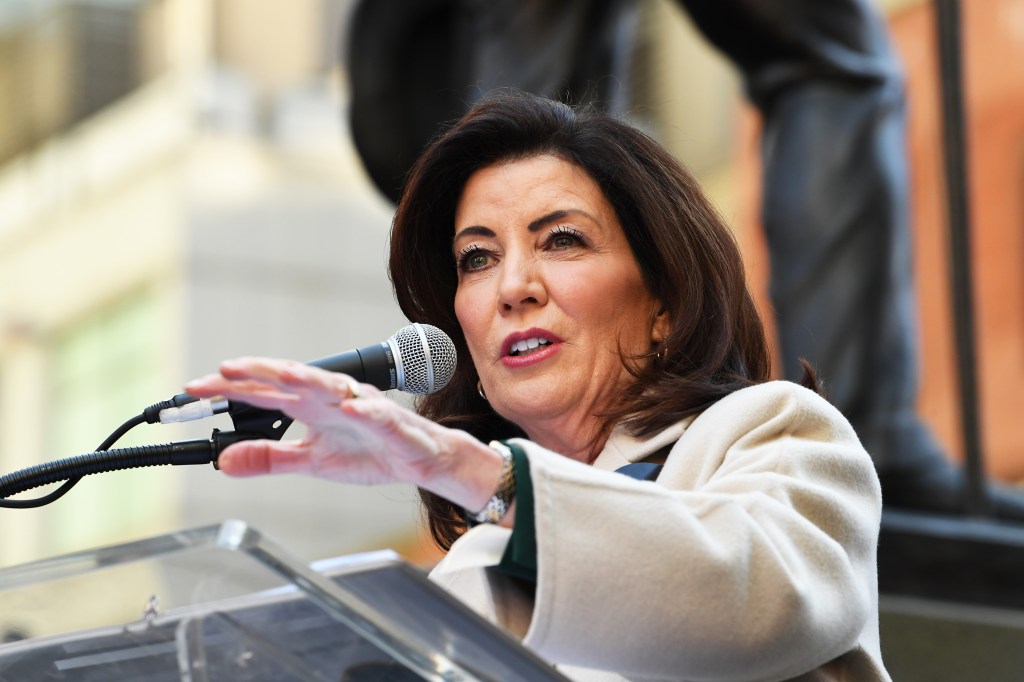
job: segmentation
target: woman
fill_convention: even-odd
[[[310,427],[303,442],[241,442],[223,451],[219,467],[233,475],[297,472],[363,484],[401,481],[421,486],[434,538],[448,553],[431,576],[575,679],[888,679],[879,653],[875,550],[882,502],[872,462],[841,415],[817,394],[794,384],[770,381],[765,335],[745,285],[739,253],[727,229],[686,171],[661,146],[626,124],[529,95],[505,95],[484,101],[429,146],[411,172],[393,224],[390,268],[400,305],[410,319],[434,324],[452,336],[462,360],[447,388],[422,400],[416,415],[350,378],[291,362],[250,358],[223,363],[221,372],[186,386],[197,397],[218,395],[284,411]],[[653,480],[640,480],[617,470],[639,461],[660,465]]]

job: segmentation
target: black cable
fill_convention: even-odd
[[[141,414],[130,419],[120,426],[97,447],[95,451],[103,451],[108,450],[111,446],[131,429],[140,424],[146,421],[145,415]]]
[[[0,508],[35,508],[44,506],[58,499],[68,492],[81,479],[81,475],[67,480],[59,487],[45,496],[28,500],[10,500],[0,499]],[[128,431],[138,425],[147,421],[145,412],[128,420],[107,437],[96,450],[97,452],[106,451]]]
[[[68,480],[58,488],[47,495],[42,497],[29,500],[12,500],[0,499],[0,508],[35,508],[44,506],[60,498],[72,488],[81,478],[76,478]]]

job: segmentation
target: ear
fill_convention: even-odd
[[[666,340],[671,328],[671,321],[667,309],[663,306],[661,306],[652,321],[651,336],[652,345],[657,346],[661,344]]]

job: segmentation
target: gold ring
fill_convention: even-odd
[[[347,382],[348,385],[349,399],[356,399],[360,397],[360,393],[358,383],[354,380],[350,378]]]

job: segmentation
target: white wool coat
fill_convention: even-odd
[[[790,382],[770,382],[735,392],[699,414],[643,441],[616,431],[592,465],[583,465],[524,440],[516,441],[528,455],[534,492],[538,572],[536,588],[487,568],[499,562],[511,531],[491,525],[476,526],[458,540],[430,577],[574,680],[785,680],[888,681],[879,646],[876,553],[882,500],[874,465],[845,418],[819,395]],[[636,480],[613,471],[629,462],[638,462],[668,443],[675,443],[656,482]]]

